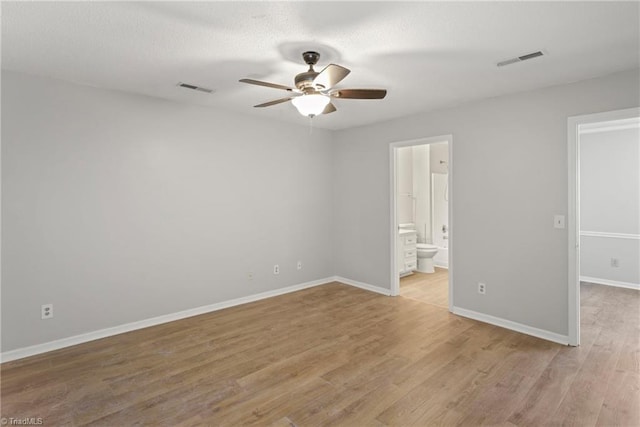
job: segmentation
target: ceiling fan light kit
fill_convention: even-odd
[[[240,82],[288,91],[295,95],[256,105],[254,107],[266,107],[290,101],[303,116],[314,117],[321,114],[328,114],[337,110],[331,102],[331,98],[356,99],[383,99],[386,95],[386,89],[348,89],[330,90],[337,84],[345,78],[351,71],[347,68],[334,64],[330,64],[321,71],[317,73],[313,67],[318,61],[320,54],[313,51],[307,51],[302,54],[303,59],[309,67],[308,71],[296,75],[294,79],[295,88],[251,79],[241,79]]]
[[[325,108],[330,101],[329,97],[325,95],[321,94],[312,94],[308,95],[304,95],[292,98],[291,101],[301,115],[306,116],[313,117],[317,115],[322,114]]]

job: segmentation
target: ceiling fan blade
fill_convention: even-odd
[[[328,114],[336,111],[336,107],[331,103],[328,103],[327,105],[321,114]]]
[[[240,82],[267,87],[278,89],[290,91],[294,91],[294,89],[293,88],[282,85],[265,82],[257,80],[249,79],[242,79],[238,81]]]
[[[383,99],[386,95],[387,91],[383,89],[341,89],[330,92],[330,96],[337,98],[352,99]]]
[[[322,70],[315,78],[313,82],[314,84],[323,86],[325,90],[334,86],[345,78],[350,72],[350,70],[344,67],[334,64],[330,64]]]
[[[271,101],[256,105],[253,107],[266,107],[270,106],[275,105],[289,101],[294,97],[286,97],[288,98],[283,98]]]

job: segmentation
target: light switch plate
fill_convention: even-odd
[[[554,227],[558,229],[564,229],[565,227],[565,216],[563,215],[555,215],[554,218]]]

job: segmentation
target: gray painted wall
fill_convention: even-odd
[[[640,234],[640,129],[612,130],[580,135],[580,218],[582,230],[589,231],[615,233]]]
[[[567,212],[567,116],[639,106],[638,69],[595,80],[487,100],[443,111],[421,114],[366,127],[333,133],[277,123],[203,108],[6,72],[2,74],[2,352],[334,275],[390,289],[389,142],[453,133],[453,231],[456,305],[565,335],[567,326],[567,233],[552,227],[552,215]],[[55,318],[41,321],[38,311],[42,303],[54,303]],[[476,295],[476,281],[487,282],[487,295]],[[271,272],[274,263],[281,265],[281,275],[273,276]],[[295,271],[295,261],[303,260],[304,270]],[[497,203],[485,203],[489,193]]]
[[[341,132],[336,135],[334,174],[335,208],[335,265],[337,275],[390,289],[390,186],[389,143],[448,134],[453,134],[452,185],[451,190],[453,213],[451,253],[454,273],[454,300],[456,306],[564,335],[568,334],[567,262],[567,230],[553,229],[553,214],[567,214],[567,118],[571,116],[634,107],[640,104],[639,96],[638,69],[597,79],[490,99],[442,111],[421,114]],[[476,293],[479,280],[487,284],[486,296]]]
[[[332,158],[331,133],[317,129],[310,135],[306,120],[300,127],[203,108],[2,71],[2,351],[9,350],[332,276]],[[54,303],[54,319],[40,320],[40,304]],[[279,262],[282,274],[274,276],[271,268]],[[297,272],[296,261],[302,260],[304,268]],[[248,271],[254,272],[254,280],[248,280]]]

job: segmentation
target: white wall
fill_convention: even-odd
[[[415,198],[416,212],[415,222],[418,242],[423,243],[431,241],[431,214],[430,193],[431,185],[430,160],[430,152],[429,145],[424,144],[411,147],[413,166],[413,193]]]
[[[332,156],[331,133],[317,129],[310,135],[305,121],[300,127],[203,108],[2,71],[2,351],[9,350],[318,279],[333,275],[332,242]],[[40,304],[54,303],[54,319],[40,320]],[[271,266],[279,262],[282,274],[274,277]],[[301,260],[305,268],[297,272],[296,261]],[[254,280],[248,280],[248,271],[254,272]]]
[[[390,200],[389,143],[449,134],[453,135],[452,173],[453,185],[450,192],[453,209],[451,256],[454,278],[454,300],[456,306],[565,336],[568,332],[568,265],[567,230],[553,229],[553,214],[567,214],[567,118],[571,116],[640,106],[638,69],[597,79],[490,99],[442,111],[421,114],[336,133],[334,174],[335,236],[334,249],[337,275],[390,289]],[[477,294],[477,281],[487,283],[487,295]]]
[[[433,175],[432,189],[430,187],[431,201],[434,219],[431,225],[433,229],[430,242],[441,248],[448,248],[448,242],[449,229],[448,218],[448,180],[449,150],[448,143],[438,143],[429,145],[430,151],[430,162],[431,172],[438,175]],[[448,251],[440,249],[434,257],[434,264],[443,267],[448,267]],[[442,233],[442,225],[446,225],[446,232]],[[439,191],[441,194],[436,195]]]
[[[448,174],[435,173],[433,174],[432,193],[433,217],[433,244],[441,248],[448,248],[449,227],[448,218]],[[436,256],[442,252],[442,255],[447,255],[446,251],[439,250]]]
[[[398,224],[412,223],[416,228],[418,242],[431,241],[430,220],[431,216],[430,201],[430,189],[431,181],[429,169],[429,145],[422,145],[402,147],[397,150],[396,160],[397,178],[397,216]]]
[[[430,189],[429,156],[429,145],[422,145],[403,147],[398,149],[396,157],[397,181],[397,219],[399,224],[413,223],[416,229],[418,241],[423,242],[431,239],[430,220]]]
[[[448,143],[436,143],[429,145],[430,153],[430,167],[432,173],[436,173],[447,174],[448,170],[449,154]]]
[[[397,208],[398,214],[398,224],[414,223],[415,219],[414,216],[413,183],[413,155],[411,146],[399,150],[396,160],[397,162],[397,167],[399,171],[397,184],[398,200],[398,204]]]
[[[634,284],[640,288],[640,131],[637,127],[632,129],[612,130],[580,134],[580,217],[581,235],[580,274],[583,278],[600,283],[613,283]],[[613,267],[610,262],[613,257],[619,261],[619,267]]]

